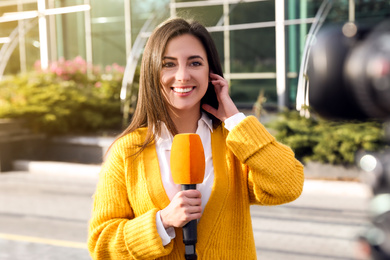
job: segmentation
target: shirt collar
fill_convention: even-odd
[[[164,147],[165,148],[170,149],[173,139],[173,137],[164,123],[160,121],[161,127],[161,131],[160,136],[156,136],[156,145],[160,147]],[[212,118],[211,120],[206,113],[202,112],[201,117],[198,121],[198,128],[196,132],[200,131],[205,130],[204,128],[213,132],[212,122]]]
[[[212,121],[205,112],[202,112],[201,117],[198,122],[198,128],[202,127],[201,126],[201,123],[203,123],[208,127],[211,132],[213,132]]]

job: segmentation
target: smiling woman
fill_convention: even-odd
[[[253,235],[250,212],[250,204],[271,205],[286,203],[299,197],[303,187],[303,167],[295,158],[291,149],[279,143],[275,139],[255,117],[240,113],[230,97],[228,82],[224,78],[215,45],[205,27],[198,23],[177,18],[168,20],[156,28],[150,37],[144,51],[141,67],[139,97],[135,114],[129,126],[118,138],[111,147],[109,156],[103,165],[96,192],[88,244],[93,259],[183,259],[183,254],[188,259],[219,259],[257,259]],[[198,133],[204,148],[205,166],[204,181],[195,189],[183,190],[172,180],[170,158],[173,136],[182,133]],[[198,244],[195,252],[184,246],[182,227],[194,220],[198,220]]]

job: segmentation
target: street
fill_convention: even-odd
[[[43,173],[11,172],[0,174],[0,260],[32,260],[43,259],[58,260],[73,259],[78,260],[91,259],[86,248],[87,228],[92,206],[92,198],[98,175],[57,174]],[[368,200],[371,195],[370,191],[365,185],[355,182],[344,182],[312,180],[306,180],[304,191],[299,199],[289,204],[269,207],[252,206],[251,210],[255,240],[259,259],[274,260],[308,260],[335,259],[339,260],[356,259],[355,238],[367,223],[367,215],[366,211]]]
[[[365,186],[358,183],[350,182],[320,181],[306,181],[303,193],[300,198],[289,204],[271,207],[252,207],[252,218],[258,255],[258,259],[275,260],[287,259],[292,260],[319,260],[326,259],[339,260],[356,259],[356,247],[355,238],[367,223],[366,209],[370,192]]]
[[[87,225],[91,210],[92,197],[98,177],[89,176],[80,178],[73,176],[68,178],[62,174],[32,174],[23,172],[17,173],[0,173],[0,260],[30,260],[46,259],[50,260],[73,259],[78,260],[91,259],[86,249]]]

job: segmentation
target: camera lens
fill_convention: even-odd
[[[360,120],[373,119],[388,120],[390,116],[390,20],[386,20],[374,26],[354,26],[350,23],[342,25],[338,24],[322,28],[318,34],[309,54],[307,76],[309,83],[309,101],[312,108],[321,115],[333,119],[356,119]]]
[[[352,92],[343,74],[346,58],[350,50],[351,50],[362,33],[361,30],[353,37],[348,37],[344,34],[340,25],[333,25],[322,28],[311,47],[308,63],[307,75],[309,83],[309,99],[310,105],[319,115],[332,119],[365,119],[367,116],[356,101]]]
[[[380,25],[363,41],[352,50],[346,60],[344,73],[347,84],[359,105],[368,117],[372,118],[385,119],[390,117],[390,26],[386,25],[382,26]]]

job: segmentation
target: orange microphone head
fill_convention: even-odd
[[[174,183],[179,184],[198,184],[203,182],[205,170],[205,158],[203,146],[199,135],[195,134],[176,134],[173,140],[170,159],[171,171]]]

